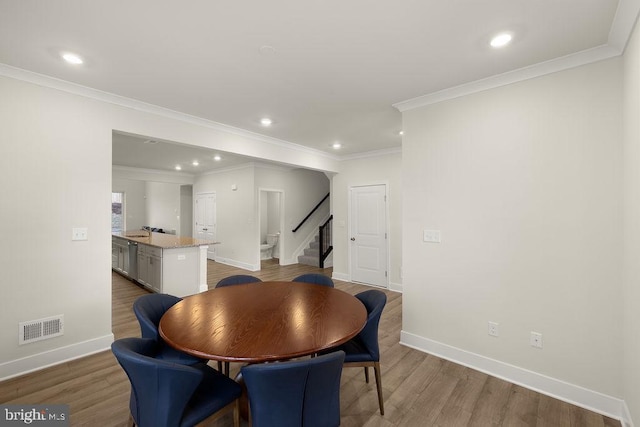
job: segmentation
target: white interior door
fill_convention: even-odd
[[[195,204],[195,232],[196,238],[205,240],[216,241],[216,193],[204,193],[196,195]],[[215,261],[215,245],[209,245],[207,252],[207,258]]]
[[[351,277],[352,281],[375,285],[384,287],[388,287],[387,272],[388,255],[387,232],[386,185],[372,185],[368,186],[351,187],[350,192],[350,247]]]

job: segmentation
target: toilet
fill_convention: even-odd
[[[273,249],[276,245],[278,241],[279,233],[274,234],[266,234],[266,243],[261,244],[260,247],[261,256],[261,260],[271,259],[273,254]]]

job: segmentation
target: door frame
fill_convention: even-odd
[[[284,240],[285,228],[285,192],[283,189],[264,187],[258,187],[257,198],[257,211],[256,215],[257,221],[256,234],[254,241],[258,242],[256,247],[258,272],[261,268],[260,249],[260,239],[261,235],[260,222],[260,213],[262,208],[261,203],[261,192],[273,192],[280,193],[280,235],[278,239],[278,255],[279,265],[283,265],[283,256],[285,244]]]
[[[215,217],[215,224],[216,228],[215,233],[215,238],[217,241],[217,196],[216,191],[202,191],[204,192],[194,193],[193,197],[192,218],[192,235],[195,239],[197,235],[197,224],[196,220],[197,212],[196,202],[200,196],[214,195],[215,199],[214,211]],[[214,246],[214,255],[212,260],[216,261],[217,256],[217,252]],[[209,250],[207,250],[207,259],[209,259],[208,255]]]
[[[348,231],[347,240],[353,235],[354,224],[352,224],[352,215],[353,211],[352,202],[352,190],[359,187],[384,186],[385,194],[385,229],[386,237],[385,241],[386,249],[386,271],[387,271],[385,283],[384,289],[389,289],[390,279],[390,240],[389,217],[389,190],[390,186],[387,180],[375,181],[353,184],[348,185],[348,210],[347,214],[348,222]],[[348,249],[348,261],[349,281],[353,282],[353,266],[352,251],[350,243],[347,241]],[[376,287],[382,287],[378,285],[362,283],[365,285]]]

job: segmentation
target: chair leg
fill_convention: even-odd
[[[238,398],[235,402],[233,413],[234,423],[234,427],[240,427],[240,417],[239,404],[239,400]]]
[[[366,383],[369,383],[369,376],[368,367],[366,366],[364,367],[365,379]]]
[[[374,372],[376,380],[377,391],[378,395],[379,406],[381,415],[384,415],[384,411],[383,394],[382,390],[381,377],[380,366],[379,362],[375,362],[374,365]]]
[[[221,373],[223,373],[223,369],[222,365],[223,366],[221,361],[217,361],[217,370]]]
[[[224,371],[224,373],[228,378],[230,374],[230,362],[225,362]]]

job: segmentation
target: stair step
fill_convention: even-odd
[[[313,257],[302,255],[298,257],[298,263],[312,266],[317,267],[319,266],[319,261],[318,257]]]
[[[316,258],[319,257],[319,249],[315,248],[307,248],[305,249],[304,250],[304,255],[307,256],[315,256]]]

